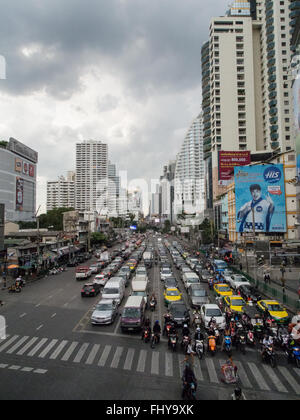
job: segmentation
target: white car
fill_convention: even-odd
[[[201,307],[200,314],[202,321],[205,326],[205,328],[208,328],[209,323],[211,319],[211,318],[215,318],[217,326],[220,330],[224,329],[226,325],[226,321],[224,316],[217,304],[206,304]]]
[[[90,271],[91,269],[92,274],[96,274],[100,271],[99,270],[98,264],[94,264],[90,266]]]
[[[107,284],[108,278],[109,277],[107,277],[103,274],[99,274],[94,277],[93,282],[96,284],[100,284],[101,286],[105,286],[106,282]]]
[[[243,285],[251,286],[251,285],[247,279],[247,278],[241,275],[237,274],[232,274],[231,276],[226,279],[226,280],[230,286],[231,287],[235,290],[240,286]]]
[[[171,269],[167,268],[162,268],[161,273],[160,271],[161,281],[165,281],[168,278],[173,277],[173,275]]]

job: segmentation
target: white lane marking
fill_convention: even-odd
[[[76,347],[77,347],[78,343],[79,342],[73,342],[70,346],[69,348],[61,360],[64,361],[68,361]]]
[[[297,395],[300,395],[300,386],[299,382],[297,382],[291,374],[288,369],[282,366],[278,366],[278,370],[282,373],[283,376],[288,382],[293,389]]]
[[[0,353],[6,349],[8,347],[15,341],[19,338],[19,335],[13,335],[15,336],[11,337],[9,341],[8,341],[0,347]]]
[[[42,374],[44,374],[48,372],[47,370],[41,369],[37,369],[33,371],[33,373]]]
[[[57,314],[55,313],[50,317],[52,318],[56,317]]]
[[[173,355],[170,353],[165,353],[165,376],[173,376]]]
[[[35,369],[30,367],[29,367],[25,367],[20,370],[23,372],[31,372]]]
[[[66,341],[62,341],[55,351],[50,355],[50,359],[53,360],[55,360],[59,355],[65,347],[67,345],[68,341],[64,340]]]
[[[103,352],[98,364],[98,366],[103,367],[104,367],[109,355],[110,351],[111,351],[111,347],[110,345],[106,345]]]
[[[125,362],[123,369],[126,370],[131,370],[134,357],[135,351],[134,349],[130,348],[129,347],[127,354]]]
[[[219,380],[215,369],[214,364],[212,359],[205,359],[205,360],[207,367],[210,379],[211,382],[215,383],[219,383]]]
[[[17,370],[21,369],[21,366],[13,365],[8,368],[10,370]]]
[[[43,328],[44,325],[42,323],[37,329],[36,327],[36,331],[38,331],[42,328]]]
[[[26,316],[28,314],[24,313],[22,315],[21,314],[19,318],[22,318]]]
[[[118,368],[118,367],[120,360],[121,357],[123,352],[123,347],[117,347],[116,351],[113,358],[111,365],[111,368]]]
[[[17,354],[18,355],[22,355],[35,343],[38,339],[38,337],[35,337],[33,338],[20,350],[19,351]]]
[[[269,391],[270,389],[263,377],[259,370],[255,364],[251,362],[249,362],[248,365],[253,374],[254,377],[260,388],[260,389]]]
[[[9,364],[0,364],[0,369],[4,369],[9,366],[7,365]]]
[[[29,337],[30,336],[27,336],[23,337],[11,348],[5,353],[10,354],[11,354],[15,351],[25,343]]]
[[[155,375],[159,375],[159,352],[154,352],[153,350],[152,354],[151,369],[151,374]]]
[[[272,381],[279,392],[287,393],[288,391],[279,379],[275,373],[273,368],[271,366],[267,365],[263,365],[263,368],[266,372]]]
[[[144,372],[145,370],[146,359],[147,355],[147,351],[145,350],[141,350],[139,356],[138,364],[137,368],[137,372]]]
[[[79,350],[74,360],[72,361],[75,363],[80,363],[86,351],[89,346],[89,343],[84,343]]]
[[[57,344],[58,341],[59,340],[55,339],[51,341],[48,345],[42,352],[38,357],[41,358],[45,358],[47,355],[56,344]]]
[[[94,345],[90,353],[86,362],[87,365],[92,365],[98,352],[100,348],[100,345],[96,344],[97,345]]]

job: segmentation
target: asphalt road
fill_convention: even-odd
[[[95,298],[82,299],[80,293],[82,283],[75,280],[75,268],[69,268],[67,272],[46,278],[26,286],[20,294],[10,294],[2,292],[0,297],[6,304],[0,308],[0,315],[5,317],[7,325],[7,338],[0,341],[0,399],[17,400],[93,400],[180,400],[182,363],[184,356],[179,347],[177,354],[169,352],[165,338],[154,350],[140,340],[140,334],[125,334],[121,332],[119,317],[112,326],[92,327],[90,323],[90,315],[94,306],[100,299],[100,295]],[[233,358],[238,367],[242,387],[248,399],[278,399],[282,400],[299,399],[300,393],[300,370],[287,363],[283,356],[279,354],[278,365],[274,370],[267,365],[261,363],[258,350],[248,349],[245,356],[233,352]],[[223,384],[220,379],[220,365],[226,360],[225,355],[219,351],[215,357],[205,356],[201,362],[196,362],[195,371],[198,381],[197,398],[205,400],[227,400],[234,387]],[[163,288],[159,275],[159,268],[155,266],[149,272],[151,287],[159,298],[159,303],[154,313],[148,313],[153,322],[157,319],[162,320],[165,309],[163,302]],[[185,299],[186,295],[178,271],[173,267]],[[126,295],[130,295],[130,285],[126,290]]]

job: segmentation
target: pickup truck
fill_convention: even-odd
[[[92,269],[91,271],[90,267],[84,266],[80,266],[76,268],[75,272],[75,276],[77,280],[86,279],[88,279],[92,274]]]

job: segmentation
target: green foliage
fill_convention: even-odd
[[[108,239],[107,236],[100,232],[95,232],[91,234],[91,245],[95,245],[104,244],[106,243]]]
[[[208,244],[212,242],[213,242],[214,236],[214,228],[211,224],[210,220],[206,218],[199,227],[199,228],[202,232],[202,238],[203,244]],[[212,236],[213,233],[213,238]]]
[[[46,213],[39,216],[40,224],[40,228],[51,229],[49,230],[59,231],[63,231],[63,213],[70,211],[74,211],[74,209],[72,208],[65,208],[61,207],[63,208],[56,208]]]

